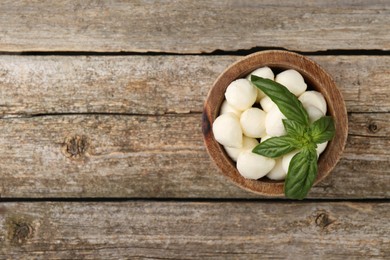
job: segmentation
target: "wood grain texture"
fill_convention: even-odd
[[[179,1],[135,0],[47,1],[5,0],[0,3],[0,259],[260,259],[265,258],[300,259],[304,256],[310,259],[387,259],[390,254],[390,205],[387,201],[390,197],[390,97],[389,93],[390,57],[390,8],[388,0],[274,1],[229,0],[195,1],[187,0]],[[312,190],[308,197],[316,200],[297,202],[282,200],[264,200],[259,196],[240,189],[221,176],[205,150],[201,131],[203,103],[210,88],[219,74],[240,56],[168,55],[164,54],[200,54],[205,52],[268,49],[274,47],[302,51],[337,50],[386,50],[370,52],[384,56],[310,56],[333,76],[346,101],[349,119],[349,135],[345,152],[331,175]],[[333,202],[338,199],[360,199],[355,202]],[[112,203],[109,198],[123,198]],[[18,202],[1,202],[5,198]],[[21,56],[13,54],[32,52]],[[55,198],[76,198],[71,200]]]
[[[202,112],[204,101],[211,86],[220,73],[233,62],[241,58],[236,56],[85,56],[0,56],[0,116],[11,116],[17,114],[76,113],[111,113],[154,114]],[[309,56],[331,74],[342,93],[349,112],[390,112],[390,95],[388,89],[390,70],[390,56]]]
[[[201,130],[201,114],[188,114],[186,115],[140,116],[85,115],[61,116],[41,116],[29,118],[12,118],[0,120],[0,197],[26,198],[75,197],[195,198],[253,198],[257,196],[240,189],[221,176],[205,150]],[[387,135],[388,113],[368,113],[365,122],[350,120],[350,134],[343,157],[330,176],[310,191],[309,198],[390,198],[390,152],[390,140]],[[377,125],[378,131],[366,133],[373,121]]]
[[[0,217],[0,258],[15,259],[116,259],[121,258],[142,259],[146,258],[167,259],[262,259],[266,258],[289,259],[302,259],[302,255],[311,259],[340,259],[345,258],[384,259],[390,255],[389,239],[390,227],[387,222],[390,217],[390,203],[355,203],[351,202],[335,203],[253,203],[244,202],[236,203],[126,202],[123,203],[2,203]]]
[[[386,33],[390,28],[390,10],[387,0],[365,1],[360,0],[326,1],[284,1],[276,3],[270,0],[256,2],[248,0],[240,1],[229,0],[201,1],[121,1],[117,0],[105,1],[47,1],[7,0],[0,3],[0,10],[5,10],[0,13],[0,51],[14,52],[27,51],[54,51],[135,52],[157,51],[183,53],[192,53],[211,52],[218,49],[223,50],[249,49],[258,46],[275,46],[292,50],[311,51],[334,49],[371,49],[390,50],[390,35]]]

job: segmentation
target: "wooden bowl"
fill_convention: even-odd
[[[206,146],[209,154],[220,170],[222,174],[242,188],[258,194],[272,196],[284,196],[284,181],[273,181],[265,177],[257,180],[246,179],[240,175],[236,167],[236,163],[230,159],[223,147],[215,139],[212,130],[212,126],[214,121],[219,114],[221,105],[225,98],[224,95],[226,89],[231,82],[239,78],[243,78],[256,69],[261,67],[268,66],[274,71],[275,75],[280,72],[287,69],[294,69],[301,73],[309,88],[321,92],[327,101],[328,110],[327,114],[332,116],[334,120],[336,131],[335,136],[328,144],[327,148],[321,155],[318,161],[318,174],[314,185],[318,183],[328,176],[340,158],[346,143],[348,132],[348,121],[346,107],[342,96],[330,75],[326,72],[317,64],[311,60],[301,55],[292,52],[275,50],[258,52],[245,57],[229,66],[217,79],[209,92],[204,105],[202,129]]]

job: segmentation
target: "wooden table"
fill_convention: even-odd
[[[4,0],[0,5],[0,259],[40,259],[55,258],[78,259],[154,258],[159,259],[237,259],[284,258],[297,259],[390,259],[390,247],[390,4],[388,0],[298,1],[236,1],[230,0],[208,1],[50,1]],[[201,116],[203,103],[213,81],[230,64],[245,55],[264,49],[285,49],[302,53],[317,62],[333,76],[346,101],[349,119],[349,134],[347,146],[342,158],[329,178],[312,189],[307,199],[299,202],[278,198],[270,199],[241,190],[219,174],[205,150],[201,132]]]

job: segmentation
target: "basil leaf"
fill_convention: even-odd
[[[286,154],[301,147],[300,143],[295,140],[295,139],[289,136],[283,136],[279,137],[273,137],[261,143],[255,147],[252,151],[254,153],[265,156],[266,157],[272,158],[276,158]]]
[[[313,184],[316,178],[317,174],[317,155],[315,149],[304,149],[294,156],[291,161],[289,167],[287,176],[285,181],[284,190],[286,197],[293,199],[297,199],[301,200],[306,196]]]
[[[310,134],[312,138],[313,141],[318,144],[323,143],[330,140],[334,137],[335,133],[335,128],[333,120],[330,116],[324,116],[319,119],[313,123],[310,127]]]
[[[282,121],[285,129],[288,135],[298,140],[302,139],[302,138],[308,131],[308,127],[306,127],[303,125],[295,121],[287,119],[283,119]]]
[[[266,95],[270,97],[273,102],[277,105],[279,109],[287,119],[293,120],[300,123],[304,125],[309,125],[309,120],[308,115],[302,104],[295,95],[290,92],[286,87],[274,81],[269,79],[265,79],[251,74],[251,82],[258,88],[263,91]]]

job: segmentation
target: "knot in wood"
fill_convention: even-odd
[[[25,223],[16,223],[14,231],[14,240],[20,243],[23,242],[29,238],[32,234],[33,233],[32,228],[29,224]]]
[[[78,158],[83,157],[88,147],[88,142],[86,137],[84,136],[75,136],[66,139],[64,145],[64,151],[67,157],[72,158]]]
[[[315,221],[316,226],[320,227],[321,228],[325,228],[334,222],[334,220],[331,220],[328,214],[329,213],[324,212],[320,212],[322,213],[317,214]]]
[[[375,122],[371,122],[368,126],[369,131],[373,133],[379,132],[377,131],[379,130],[377,124]]]
[[[12,219],[8,219],[8,229],[9,239],[10,239],[12,243],[19,244],[25,243],[27,240],[33,236],[34,230],[30,222],[24,218],[10,218]]]

